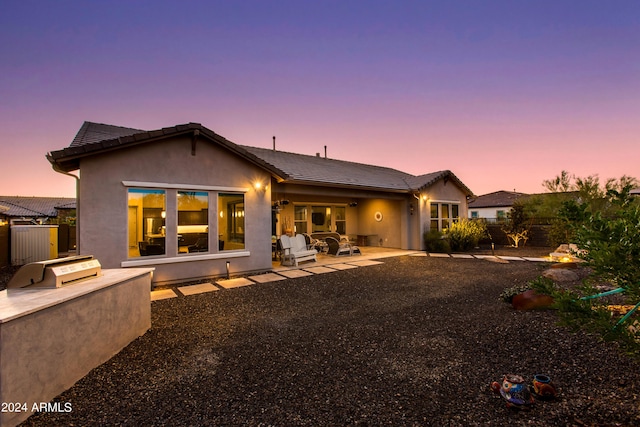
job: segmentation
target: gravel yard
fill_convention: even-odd
[[[505,288],[534,279],[547,264],[526,261],[494,262],[483,260],[402,256],[383,259],[383,264],[152,302],[152,329],[55,400],[72,405],[72,412],[36,414],[23,423],[28,426],[159,425],[274,425],[278,426],[373,425],[484,425],[589,426],[640,425],[640,365],[617,351],[616,346],[583,333],[574,334],[557,326],[553,311],[517,312],[497,298]],[[491,391],[489,385],[509,372],[531,379],[534,374],[549,374],[560,390],[557,401],[538,402],[528,411],[507,410],[503,399]]]

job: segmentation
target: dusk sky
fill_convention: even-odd
[[[45,158],[47,152],[68,147],[84,120],[149,130],[195,121],[238,144],[270,148],[275,134],[279,150],[315,155],[326,147],[331,158],[390,167],[417,175],[449,168],[477,195],[505,189],[531,193],[545,191],[541,183],[565,170],[580,177],[598,174],[601,180],[628,175],[640,178],[640,1],[560,1],[345,1],[56,1],[0,0],[0,196],[75,196],[75,179],[54,172]]]

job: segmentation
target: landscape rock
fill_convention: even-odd
[[[542,276],[550,279],[555,282],[562,283],[574,282],[579,280],[579,275],[569,269],[551,268],[546,270],[542,274]]]

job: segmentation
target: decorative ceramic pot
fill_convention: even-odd
[[[502,396],[506,401],[508,407],[519,408],[525,408],[531,405],[535,402],[522,376],[511,374],[506,374],[501,383],[496,382],[492,383],[491,388]]]
[[[541,374],[536,374],[538,375],[534,375],[533,382],[533,394],[538,398],[543,400],[554,399],[557,395],[557,391],[549,376]]]

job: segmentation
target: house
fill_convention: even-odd
[[[516,200],[529,196],[528,194],[508,191],[497,191],[473,198],[469,201],[468,208],[468,217],[472,219],[482,218],[491,223],[503,221],[507,218],[507,214],[512,208]]]
[[[75,198],[49,197],[32,197],[10,196],[0,196],[0,224],[7,223],[14,225],[33,224],[43,224],[64,221],[68,218],[75,216],[76,202]]]
[[[422,249],[422,234],[429,229],[445,229],[458,218],[467,216],[467,198],[473,194],[451,171],[442,171],[416,176],[389,168],[308,155],[285,152],[271,149],[237,145],[196,122],[151,131],[85,122],[69,147],[48,153],[47,157],[56,171],[67,174],[78,170],[78,217],[79,253],[94,255],[105,268],[154,266],[154,283],[168,283],[232,273],[269,270],[272,265],[272,237],[288,232],[307,233],[336,232],[364,244],[405,249]]]

